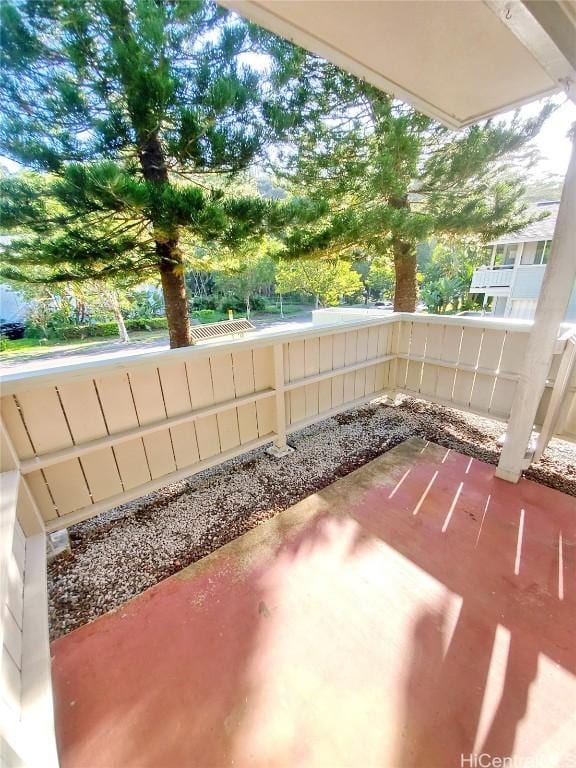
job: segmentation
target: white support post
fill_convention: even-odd
[[[560,364],[538,440],[534,457],[534,461],[539,461],[549,442],[555,430],[569,385],[576,358],[576,333],[564,341],[565,345]]]
[[[45,527],[43,519],[37,504],[21,471],[21,463],[4,423],[0,420],[0,472],[16,470],[20,473],[18,494],[17,517],[25,536],[29,537],[38,533],[45,533]]]
[[[517,483],[524,467],[525,456],[531,437],[537,411],[550,369],[556,340],[569,303],[576,277],[576,149],[573,141],[571,157],[564,185],[552,247],[537,306],[533,325],[518,382],[507,430],[506,436],[496,474],[498,478]]]
[[[285,381],[283,344],[274,344],[273,350],[274,372],[275,405],[276,433],[276,437],[272,446],[268,449],[268,453],[277,458],[282,457],[292,452],[294,449],[287,445],[286,428],[285,393]]]

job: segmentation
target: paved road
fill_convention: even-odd
[[[168,336],[164,335],[158,338],[137,339],[127,343],[119,341],[104,341],[76,347],[69,347],[65,346],[59,349],[44,352],[38,352],[11,358],[7,357],[1,357],[0,362],[3,372],[11,374],[63,366],[71,362],[93,362],[147,353],[152,353],[169,349]],[[276,315],[263,315],[252,318],[252,321],[259,333],[273,327],[284,330],[300,327],[311,323],[312,314],[309,310],[292,315],[284,321]]]

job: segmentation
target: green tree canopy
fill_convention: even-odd
[[[231,252],[221,254],[214,264],[216,270],[215,283],[217,288],[224,293],[231,293],[243,300],[246,308],[247,317],[250,318],[251,300],[260,290],[274,281],[275,268],[272,254],[275,249],[275,244],[264,239],[262,243],[256,245],[252,244],[235,249]]]
[[[430,258],[427,262],[421,276],[421,296],[429,311],[437,313],[444,313],[450,304],[453,311],[478,308],[481,303],[477,296],[472,296],[469,292],[474,269],[482,264],[485,260],[485,256],[478,244],[451,240],[435,242]]]
[[[279,262],[276,272],[276,282],[277,290],[282,293],[295,292],[303,293],[314,297],[316,307],[337,304],[341,296],[352,296],[362,291],[363,285],[360,275],[354,270],[349,262],[337,259],[296,259],[288,261],[284,260]]]
[[[535,118],[523,119],[518,112],[512,120],[488,120],[455,133],[403,103],[314,56],[300,53],[288,76],[286,87],[303,111],[303,121],[293,130],[293,148],[285,150],[280,170],[294,187],[312,198],[328,201],[329,213],[311,227],[299,229],[289,241],[293,254],[342,256],[360,248],[371,250],[376,255],[393,257],[396,276],[395,309],[414,312],[416,300],[416,245],[432,236],[476,234],[487,239],[520,229],[531,219],[522,200],[522,186],[518,178],[512,177],[506,161],[524,151],[554,107],[547,103]]]
[[[124,275],[160,273],[172,346],[187,345],[191,342],[184,277],[183,230],[191,242],[233,244],[296,220],[300,208],[297,201],[275,202],[234,193],[225,180],[248,167],[268,142],[279,137],[292,118],[270,79],[282,60],[265,59],[272,73],[265,77],[247,63],[246,51],[256,52],[260,33],[213,3],[199,0],[7,0],[1,5],[2,51],[0,62],[0,153],[36,173],[3,178],[0,185],[0,212],[3,228],[27,233],[7,247],[4,274],[12,279],[65,280],[101,279]]]
[[[393,298],[395,281],[394,266],[392,260],[388,255],[383,256],[378,256],[373,258],[370,264],[367,281],[369,288],[376,298],[390,300]]]

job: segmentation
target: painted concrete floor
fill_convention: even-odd
[[[58,741],[62,768],[443,768],[465,765],[498,765],[494,758],[515,757],[514,767],[572,768],[576,766],[576,504],[573,498],[523,479],[517,487],[495,479],[493,467],[413,438],[102,618],[56,641],[52,646]]]

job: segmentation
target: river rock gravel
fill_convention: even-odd
[[[264,520],[338,479],[414,435],[493,464],[497,463],[500,449],[497,442],[505,427],[501,423],[405,397],[395,408],[377,401],[327,419],[291,435],[289,441],[295,451],[280,460],[270,456],[260,448],[69,528],[72,551],[53,560],[48,567],[50,629],[52,640],[92,620],[242,534]],[[554,439],[541,461],[524,473],[530,478],[576,497],[576,446]]]

